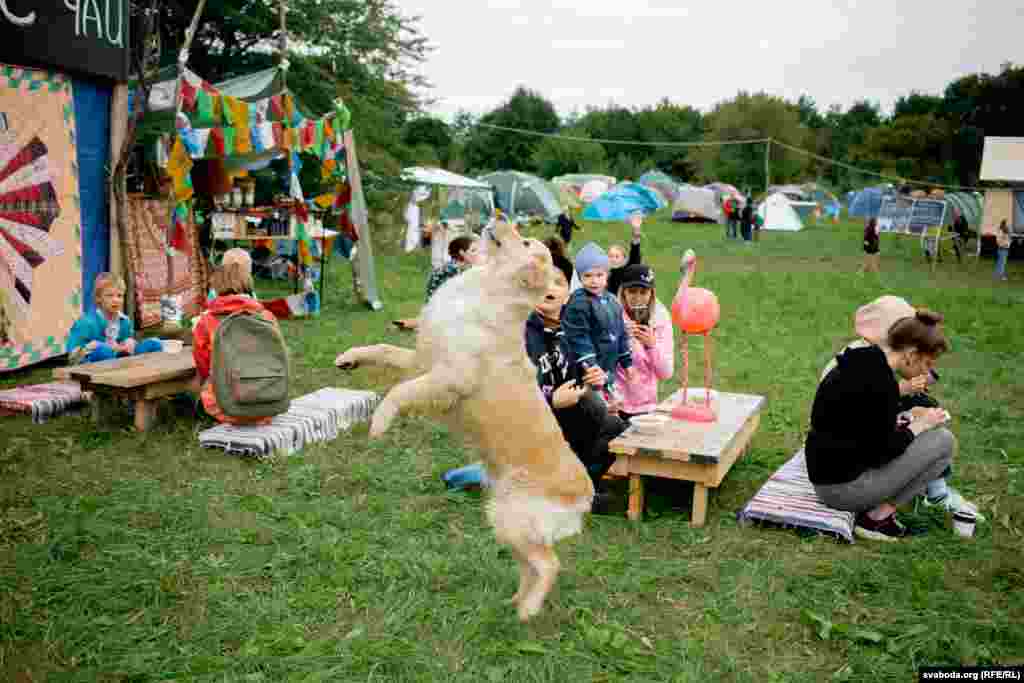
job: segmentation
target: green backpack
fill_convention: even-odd
[[[269,417],[286,412],[290,408],[289,389],[289,366],[288,351],[281,333],[275,324],[250,311],[238,311],[224,318],[216,330],[213,344],[212,375],[217,403],[225,415],[233,417]]]

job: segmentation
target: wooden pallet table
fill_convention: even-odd
[[[748,450],[751,440],[759,425],[761,412],[766,402],[763,396],[718,392],[713,392],[713,404],[717,407],[719,418],[715,423],[685,422],[671,419],[655,433],[639,433],[633,426],[610,443],[609,450],[618,456],[608,474],[629,479],[629,505],[627,515],[633,521],[641,519],[644,503],[643,476],[654,476],[693,482],[694,488],[691,527],[702,527],[706,521],[708,489],[718,487],[735,462]],[[681,396],[680,390],[657,406],[656,412],[668,415]]]
[[[155,425],[159,400],[190,390],[196,376],[196,369],[190,347],[186,347],[180,353],[151,353],[105,361],[61,368],[54,371],[55,378],[80,382],[83,391],[93,392],[93,417],[98,423],[109,411],[109,404],[118,399],[123,398],[134,401],[135,411],[134,422],[137,430],[146,431]]]

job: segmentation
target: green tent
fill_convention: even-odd
[[[521,215],[538,216],[553,222],[563,210],[557,195],[545,180],[532,175],[515,171],[501,171],[481,176],[477,179],[492,185],[497,190],[496,205],[512,217]]]

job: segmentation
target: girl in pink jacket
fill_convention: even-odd
[[[674,372],[674,349],[673,328],[670,315],[665,306],[656,299],[654,271],[648,265],[636,264],[625,267],[619,292],[619,299],[622,306],[626,331],[630,335],[633,365],[636,369],[633,381],[629,381],[621,368],[617,369],[617,378],[615,385],[621,395],[620,415],[627,420],[635,415],[654,411],[658,403],[658,381],[670,379]]]

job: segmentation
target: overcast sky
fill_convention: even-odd
[[[761,2],[614,0],[394,0],[406,15],[422,15],[421,30],[435,47],[421,71],[434,85],[431,95],[439,100],[432,111],[446,119],[460,109],[483,114],[510,97],[517,85],[527,85],[552,101],[561,114],[614,102],[626,106],[649,106],[664,97],[706,111],[742,89],[767,92],[795,100],[802,92],[811,95],[822,111],[834,103],[845,107],[865,97],[890,110],[896,98],[913,90],[939,94],[953,78],[980,71],[997,72],[1003,62],[1024,63],[1024,4],[1017,0],[983,0],[947,3],[921,0],[821,0]]]

